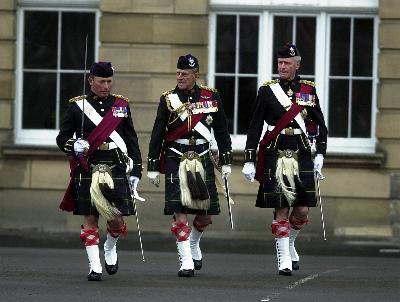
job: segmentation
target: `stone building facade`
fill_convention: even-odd
[[[72,1],[32,0],[5,0],[0,2],[0,124],[0,230],[17,229],[50,232],[67,231],[76,232],[81,219],[58,211],[58,205],[68,181],[68,166],[66,158],[55,146],[54,138],[57,131],[57,115],[52,129],[46,131],[24,128],[24,123],[40,123],[40,119],[29,119],[30,114],[39,115],[47,109],[41,107],[39,99],[25,100],[22,91],[26,91],[29,72],[49,72],[28,67],[21,46],[25,44],[23,32],[29,31],[27,12],[38,11],[66,13],[64,20],[68,19],[67,14],[76,10],[93,14],[94,29],[93,58],[112,61],[116,71],[114,92],[129,97],[134,111],[133,117],[145,163],[150,133],[160,95],[175,85],[176,60],[179,55],[191,53],[200,59],[201,83],[222,87],[221,76],[237,78],[239,86],[242,74],[240,70],[228,75],[218,71],[218,57],[221,50],[218,39],[225,36],[218,29],[225,16],[234,16],[244,29],[249,15],[257,26],[258,61],[258,71],[244,75],[255,78],[252,85],[258,85],[273,75],[271,64],[272,48],[266,39],[270,25],[278,26],[280,21],[301,22],[303,17],[315,18],[317,43],[322,37],[322,25],[339,16],[370,18],[374,25],[372,35],[376,42],[374,47],[371,82],[372,91],[371,114],[371,147],[367,151],[358,148],[359,140],[339,139],[333,142],[334,148],[328,151],[324,169],[327,180],[321,183],[327,236],[362,236],[399,239],[400,200],[400,103],[396,97],[400,84],[400,41],[397,36],[400,25],[400,2],[392,0],[359,0],[349,8],[344,0],[333,6],[327,1],[295,0],[291,1],[157,0],[80,0]],[[236,230],[231,236],[263,238],[271,218],[271,210],[258,210],[253,206],[258,185],[246,183],[240,172],[241,168],[243,138],[239,117],[231,123],[236,158],[231,181],[231,192],[235,201],[234,212]],[[163,203],[163,190],[152,187],[144,176],[139,186],[147,201],[139,206],[143,231],[168,232],[169,218],[162,215]],[[315,72],[310,77],[323,87],[323,94],[328,96],[324,65],[330,58],[320,53],[330,53],[325,45],[321,51],[318,44],[315,56]],[[211,232],[216,236],[226,236],[228,217],[222,195],[222,214],[215,219]],[[311,223],[306,230],[311,236],[321,236],[320,212],[316,207],[311,214]],[[59,65],[54,72],[62,77],[64,73],[77,74],[79,70],[64,70]],[[60,99],[63,94],[62,88],[55,88],[59,104],[66,101]],[[232,105],[232,115],[239,115],[237,105]],[[329,115],[330,125],[340,116]],[[325,112],[334,112],[335,108],[325,105]],[[251,63],[252,50],[243,47],[249,54],[248,59]],[[278,19],[291,17],[293,11],[299,15],[294,19]],[[62,110],[62,105],[55,105],[56,110]],[[355,146],[350,150],[346,149],[346,145]],[[285,6],[278,6],[279,2],[286,2]],[[63,56],[59,53],[58,58],[62,63]],[[333,23],[323,29],[332,29]],[[133,221],[128,227],[135,228]]]

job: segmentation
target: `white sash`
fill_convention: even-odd
[[[80,100],[76,101],[77,104],[82,111],[84,111],[85,114],[97,127],[103,118],[99,114],[91,105],[87,100],[83,99],[84,100]],[[127,148],[125,143],[121,136],[114,130],[110,135],[109,137],[114,141],[117,146],[123,153],[127,154]],[[87,101],[83,104],[83,103],[84,101]]]
[[[203,123],[200,122],[199,121],[193,129],[199,133],[202,136],[209,142],[211,141],[212,137],[212,135],[210,131]],[[176,109],[183,105],[183,104],[180,100],[177,94],[169,94],[168,97],[169,100],[172,108]],[[180,115],[180,119],[183,121],[187,119],[188,115],[187,111],[183,111]]]
[[[292,104],[291,100],[289,98],[283,90],[279,83],[274,83],[270,85],[269,86],[278,100],[279,102],[284,108],[287,112],[289,110]],[[307,133],[304,120],[299,112],[294,118],[303,132],[306,134]]]

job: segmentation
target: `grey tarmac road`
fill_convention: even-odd
[[[32,247],[0,247],[0,300],[9,302],[32,301],[50,302],[57,301],[91,301],[95,302],[110,301],[175,301],[282,301],[301,302],[322,301],[326,302],[349,301],[400,301],[400,254],[397,248],[388,247],[377,249],[366,244],[359,248],[365,252],[360,254],[354,244],[346,247],[355,252],[348,256],[336,256],[344,253],[331,250],[331,255],[316,255],[308,253],[302,256],[300,268],[291,278],[277,275],[275,255],[260,253],[258,249],[253,253],[206,252],[204,256],[204,267],[192,278],[177,278],[177,256],[167,243],[167,252],[160,251],[145,251],[146,262],[142,261],[141,253],[137,250],[119,250],[120,269],[114,277],[103,274],[102,282],[90,282],[86,281],[87,261],[83,249],[76,249]]]

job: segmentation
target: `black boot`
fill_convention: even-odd
[[[181,277],[193,277],[194,275],[194,270],[192,269],[183,269],[178,271],[178,276]]]
[[[292,269],[295,270],[299,270],[299,266],[298,261],[292,261]]]
[[[102,273],[97,273],[93,271],[90,271],[89,275],[88,273],[88,281],[101,281],[102,275]]]
[[[279,275],[290,276],[292,275],[292,271],[289,269],[286,268],[282,270],[279,270]]]
[[[105,262],[105,268],[107,272],[109,275],[113,275],[117,273],[118,269],[118,259],[115,265],[108,265],[106,261]]]
[[[201,270],[202,266],[202,259],[198,260],[193,259],[194,267],[195,270]]]

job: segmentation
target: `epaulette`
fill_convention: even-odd
[[[306,84],[310,86],[315,87],[315,83],[311,81],[305,80],[300,80],[299,83],[301,83]]]
[[[173,88],[171,89],[166,91],[161,95],[166,96],[167,96],[167,95],[172,93],[173,92],[175,88]]]
[[[200,88],[203,89],[214,92],[218,92],[217,89],[202,85],[200,85]]]
[[[128,98],[121,95],[112,94],[112,96],[113,96],[120,99],[125,100],[127,102],[129,102],[129,99]]]
[[[268,86],[272,84],[279,83],[279,79],[274,79],[276,80],[270,80],[263,83],[262,86]]]
[[[70,99],[69,100],[68,102],[71,103],[81,100],[86,98],[86,95],[79,95],[81,96],[77,96]]]

